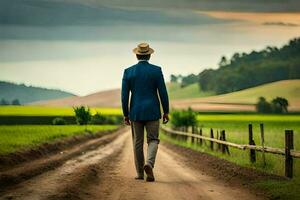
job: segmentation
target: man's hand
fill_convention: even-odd
[[[124,124],[127,125],[131,125],[130,121],[128,116],[126,117],[124,117]]]
[[[168,123],[169,119],[169,117],[168,113],[164,114],[163,115],[163,124],[164,124]]]

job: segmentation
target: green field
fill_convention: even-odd
[[[0,126],[0,154],[5,154],[14,152],[18,150],[28,149],[29,148],[33,148],[41,144],[46,142],[50,142],[54,140],[68,137],[85,133],[85,126],[73,125],[58,126],[48,125],[17,125],[15,126]],[[94,133],[101,131],[109,130],[113,130],[118,127],[114,125],[88,125],[87,128],[88,131]]]
[[[3,116],[74,116],[74,112],[72,107],[53,107],[33,106],[0,106],[0,115]],[[121,110],[118,108],[90,108],[93,115],[97,112],[98,112],[104,115],[121,115]]]
[[[254,138],[256,144],[259,145],[261,144],[259,124],[263,122],[265,129],[265,146],[284,148],[284,131],[291,128],[294,132],[294,149],[300,151],[300,115],[269,115],[247,114],[200,114],[198,117],[198,125],[202,127],[204,137],[205,136],[209,136],[210,128],[213,128],[215,138],[217,131],[224,130],[226,131],[226,140],[232,142],[242,144],[248,144],[248,125],[249,123],[253,124]],[[266,166],[263,166],[263,158],[262,153],[257,152],[257,161],[255,164],[251,164],[249,160],[249,150],[240,150],[233,148],[229,148],[230,152],[230,155],[224,155],[218,151],[211,151],[208,142],[201,146],[196,144],[192,144],[191,141],[186,142],[176,140],[161,133],[161,139],[167,141],[202,152],[206,152],[215,156],[223,158],[240,165],[283,176],[284,174],[284,156],[270,154],[266,154]],[[294,177],[292,181],[284,182],[271,181],[259,183],[259,186],[269,189],[274,195],[280,195],[286,199],[299,199],[298,188],[300,188],[300,159],[294,159]]]
[[[300,115],[270,115],[248,114],[199,114],[198,117],[198,124],[202,127],[205,134],[209,134],[209,129],[212,128],[219,131],[223,129],[226,131],[226,136],[230,141],[238,143],[248,143],[248,124],[253,124],[254,139],[258,145],[260,143],[260,129],[259,127],[260,123],[264,123],[265,133],[265,144],[272,147],[284,148],[284,131],[290,129],[294,130],[294,148],[300,150]]]
[[[213,128],[215,135],[222,130],[226,130],[226,137],[228,141],[240,144],[248,144],[248,124],[252,123],[253,127],[254,140],[258,146],[261,144],[260,131],[259,125],[263,122],[265,130],[265,145],[271,147],[284,148],[284,144],[285,130],[290,129],[294,131],[294,150],[300,150],[300,115],[270,115],[248,114],[200,114],[197,116],[198,126],[202,127],[204,137],[205,136],[209,136],[210,132],[210,128]],[[283,173],[283,164],[277,165],[279,161],[283,162],[283,157],[275,155],[267,154],[267,158],[270,159],[266,168],[261,168],[260,165],[262,163],[259,157],[256,167],[260,169],[269,171],[269,172],[282,175]],[[231,148],[232,156],[227,156],[225,158],[244,165],[250,165],[247,152],[238,150]],[[200,146],[194,146],[199,150],[214,153],[216,152],[210,152],[209,146],[198,147]],[[299,167],[299,171],[297,175],[300,176],[300,165]],[[218,154],[218,156],[224,156]]]
[[[294,103],[300,103],[300,80],[285,80],[283,81],[279,81],[271,83],[265,84],[255,87],[239,91],[221,95],[209,97],[209,99],[220,102],[227,103],[241,103],[252,104],[257,102],[258,97],[263,96],[268,100],[272,100],[272,99],[277,97],[278,96],[283,97]]]
[[[214,92],[206,92],[200,91],[198,83],[195,83],[182,88],[181,88],[179,83],[168,83],[167,85],[169,97],[171,100],[180,99],[197,98],[202,97],[211,96],[215,94]]]
[[[197,83],[188,86],[183,88],[180,87],[180,84],[176,83],[169,83],[168,88],[169,95],[171,100],[175,100],[184,99],[184,104],[186,108],[190,106],[203,103],[220,104],[253,104],[257,103],[259,97],[263,96],[269,101],[279,96],[285,98],[289,101],[289,105],[288,110],[295,112],[300,112],[300,80],[298,79],[296,80],[287,80],[264,84],[259,86],[235,92],[220,95],[216,95],[212,92],[204,92],[199,90]],[[176,101],[174,101],[174,105],[176,108]],[[220,112],[223,110],[219,110]]]
[[[174,100],[177,99],[184,99],[204,97],[210,97],[207,99],[227,103],[225,102],[236,103],[248,103],[252,104],[257,102],[258,97],[263,96],[270,100],[278,96],[284,97],[291,101],[300,101],[300,80],[296,80],[287,80],[264,84],[259,86],[243,90],[222,95],[218,95],[214,96],[216,94],[213,92],[205,92],[200,90],[198,83],[192,84],[183,88],[181,88],[179,83],[168,83],[168,90],[170,98]]]

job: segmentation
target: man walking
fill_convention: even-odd
[[[121,96],[122,102],[122,106],[124,117],[124,121],[126,125],[131,125],[133,140],[134,158],[137,175],[136,179],[144,179],[144,170],[147,176],[145,181],[153,181],[155,180],[153,172],[159,141],[159,119],[161,118],[160,103],[161,100],[163,111],[163,123],[167,123],[169,119],[168,115],[169,111],[169,103],[168,96],[161,68],[157,66],[153,65],[148,62],[154,50],[146,43],[141,43],[135,48],[133,50],[139,62],[125,70],[123,75]],[[144,129],[146,129],[147,135],[147,141],[148,147],[147,152],[146,163],[145,161],[143,149],[144,139]],[[129,94],[131,91],[130,106],[129,105]]]

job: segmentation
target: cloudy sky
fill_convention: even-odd
[[[122,73],[125,68],[137,62],[131,50],[140,42],[148,42],[156,50],[150,62],[162,66],[167,81],[171,74],[181,74],[198,73],[207,68],[216,68],[221,56],[225,54],[228,58],[235,52],[249,52],[253,50],[260,50],[268,45],[273,46],[280,46],[287,43],[289,39],[300,36],[300,2],[295,0],[286,1],[278,0],[255,0],[250,2],[245,0],[168,0],[162,1],[154,0],[150,1],[136,0],[75,0],[0,0],[0,80],[11,81],[31,85],[63,89],[79,95],[84,95],[102,90],[120,87]]]

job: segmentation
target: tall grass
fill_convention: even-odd
[[[202,128],[204,136],[210,136],[210,128],[213,128],[215,138],[218,132],[225,129],[226,133],[226,140],[232,142],[240,144],[248,144],[248,124],[253,124],[253,132],[254,140],[257,145],[261,145],[261,141],[259,124],[263,122],[265,129],[265,145],[271,147],[284,148],[285,140],[285,130],[290,129],[294,131],[294,150],[300,150],[300,115],[269,115],[247,114],[200,114],[198,117],[198,125]],[[266,154],[266,159],[267,165],[263,167],[262,153],[257,152],[257,161],[254,165],[249,162],[249,151],[230,148],[230,155],[224,155],[219,152],[210,150],[208,141],[205,145],[192,144],[190,141],[177,141],[162,134],[162,138],[176,144],[197,150],[197,151],[206,152],[231,161],[244,166],[251,167],[271,173],[280,175],[284,175],[284,157],[279,155]],[[296,177],[300,177],[300,163],[299,159],[295,159],[294,173]]]

